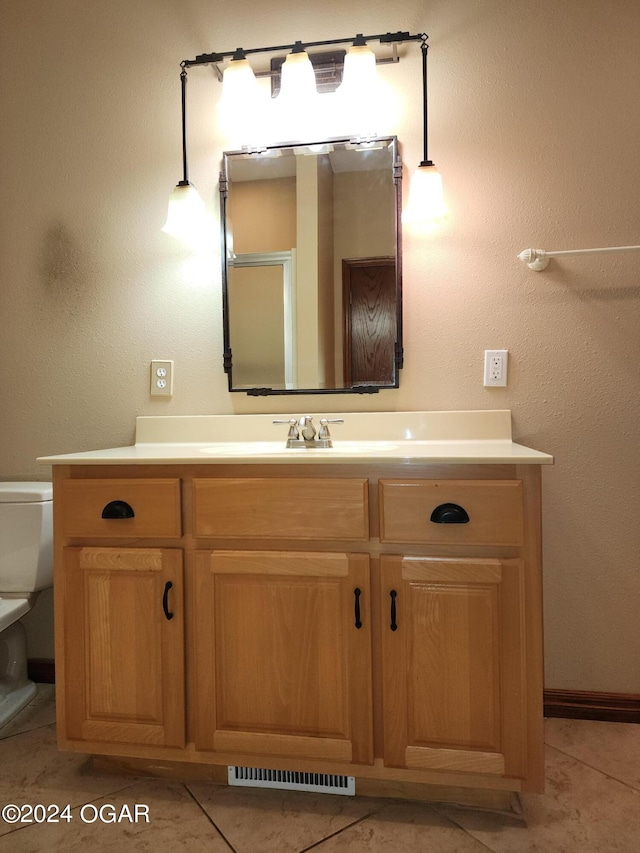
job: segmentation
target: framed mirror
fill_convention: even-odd
[[[371,393],[398,386],[402,357],[401,170],[396,137],[379,137],[362,142],[344,139],[268,147],[256,154],[244,151],[224,152],[220,178],[223,281],[224,367],[231,391],[242,391],[251,395],[319,393]]]

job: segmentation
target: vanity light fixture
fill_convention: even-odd
[[[446,216],[447,212],[443,194],[442,178],[434,163],[428,157],[428,107],[427,84],[427,55],[428,47],[426,34],[421,35],[423,94],[423,158],[411,179],[408,204],[403,214],[403,222],[420,231],[430,231]]]
[[[314,102],[317,92],[316,81],[322,73],[323,82],[320,88],[324,91],[342,90],[342,98],[349,96],[356,106],[351,117],[363,113],[362,106],[375,85],[376,64],[399,62],[398,44],[415,41],[421,42],[423,87],[423,138],[424,156],[411,180],[408,205],[402,220],[418,228],[439,221],[447,212],[442,193],[442,179],[434,164],[428,157],[427,52],[427,35],[399,31],[392,33],[309,42],[297,41],[293,44],[196,55],[195,59],[181,61],[183,176],[170,197],[167,221],[162,230],[184,241],[193,243],[200,238],[206,218],[204,203],[188,178],[186,136],[186,91],[187,69],[193,66],[213,65],[224,86],[220,107],[224,111],[232,108],[254,127],[265,124],[259,116],[256,77],[280,77],[280,94],[276,99],[295,122],[298,112],[296,104]],[[251,54],[274,53],[290,51],[278,70],[255,73],[246,57]],[[346,55],[340,50],[337,55],[345,57],[342,63],[333,59],[329,66],[318,65],[306,48],[329,46],[350,45]],[[392,46],[393,56],[378,59],[367,43],[376,42]],[[354,134],[355,139],[362,141],[374,135],[368,127]],[[253,144],[247,151],[262,151],[266,146]],[[224,72],[220,72],[219,63],[230,60]]]

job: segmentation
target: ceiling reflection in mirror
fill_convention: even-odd
[[[401,268],[400,233],[401,170],[395,136],[361,142],[346,140],[269,147],[260,153],[225,152],[220,184],[222,214],[224,355],[230,390],[258,394],[374,392],[381,388],[397,387],[402,359]]]

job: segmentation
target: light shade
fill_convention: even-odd
[[[408,204],[402,216],[402,221],[410,226],[421,229],[429,229],[435,226],[447,215],[448,211],[444,201],[442,181],[441,175],[433,163],[421,163],[412,177],[409,192],[409,199]]]
[[[293,105],[302,105],[310,98],[314,99],[317,94],[315,73],[308,55],[303,49],[288,54],[281,68],[281,81],[279,99]]]
[[[347,52],[344,61],[342,82],[336,92],[336,103],[334,111],[339,117],[346,133],[358,137],[376,136],[381,106],[375,55],[365,42],[360,44],[356,42]]]
[[[373,51],[365,44],[353,44],[346,53],[344,60],[343,76],[340,91],[349,93],[365,95],[375,88],[377,80],[376,60]]]
[[[249,62],[245,57],[239,58],[234,57],[223,72],[222,92],[219,104],[221,109],[227,109],[233,107],[240,109],[246,109],[257,96],[257,80]]]
[[[192,247],[198,245],[205,235],[206,225],[206,208],[197,190],[189,183],[181,182],[174,189],[169,199],[167,221],[161,230],[179,240],[186,245]]]
[[[261,98],[258,83],[252,68],[241,49],[238,49],[233,58],[223,73],[222,93],[218,106],[224,130],[234,145],[253,147],[259,145],[263,140],[265,122],[263,97]]]

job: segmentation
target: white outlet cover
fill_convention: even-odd
[[[174,362],[171,360],[152,360],[150,368],[150,395],[155,396],[172,396],[173,392],[173,371]]]
[[[484,387],[506,387],[507,383],[508,350],[485,350],[484,357]]]

